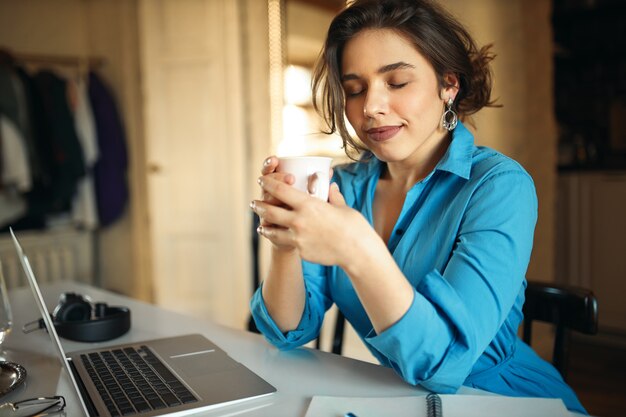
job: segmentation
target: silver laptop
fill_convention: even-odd
[[[20,261],[47,329],[60,360],[67,372],[86,416],[183,416],[275,393],[276,389],[250,370],[230,357],[222,350],[202,335],[194,334],[88,350],[65,354],[29,262],[13,231],[10,230]]]

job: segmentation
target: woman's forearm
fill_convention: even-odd
[[[409,309],[413,301],[414,289],[400,269],[381,238],[372,230],[369,234],[362,233],[360,239],[354,241],[354,252],[359,253],[358,260],[354,256],[346,257],[346,261],[342,267],[350,278],[357,294],[363,305],[376,333],[379,334],[400,320]]]
[[[305,288],[303,278],[301,259],[296,250],[281,250],[273,248],[271,254],[271,260],[269,272],[263,283],[262,294],[265,305],[269,313],[281,331],[286,332],[295,329],[299,323],[305,306]]]

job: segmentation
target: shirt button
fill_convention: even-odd
[[[400,229],[397,229],[396,232],[396,234],[401,236],[402,234],[403,236],[404,230]]]

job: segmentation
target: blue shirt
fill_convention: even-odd
[[[270,342],[282,349],[294,348],[317,338],[325,312],[335,303],[372,353],[383,365],[391,367],[409,383],[418,384],[434,392],[453,393],[463,384],[506,395],[562,398],[568,408],[585,413],[575,395],[552,366],[541,359],[516,336],[522,318],[522,308],[526,284],[525,275],[530,257],[537,214],[537,201],[534,183],[528,173],[515,161],[489,148],[475,146],[472,135],[460,122],[454,131],[450,146],[433,171],[410,189],[387,245],[394,259],[414,288],[414,300],[404,316],[380,334],[376,333],[347,275],[338,266],[329,267],[303,262],[303,270],[307,296],[303,315],[297,329],[283,334],[266,311],[260,288],[253,297],[250,307],[257,326]],[[386,164],[373,157],[366,162],[359,162],[337,167],[333,174],[348,205],[357,210],[373,225],[372,208],[376,185]]]

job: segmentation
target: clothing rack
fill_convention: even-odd
[[[14,54],[14,57],[19,61],[27,63],[40,64],[51,64],[67,66],[87,66],[91,68],[98,68],[104,65],[105,61],[104,58],[96,57],[78,57],[66,55],[49,55],[27,54]]]
[[[18,62],[27,64],[44,65],[51,65],[73,67],[88,69],[97,69],[102,67],[106,62],[105,58],[93,56],[79,56],[65,55],[45,54],[25,53],[13,52],[0,48],[0,55]]]

